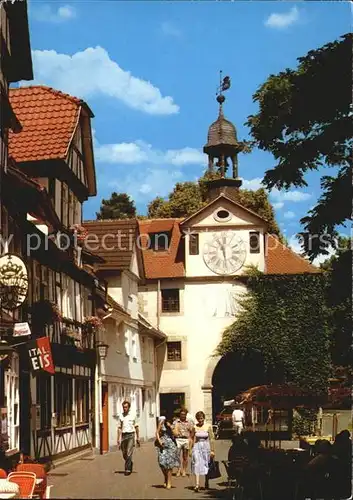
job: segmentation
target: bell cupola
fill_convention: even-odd
[[[238,175],[238,153],[243,151],[246,147],[244,142],[238,141],[236,128],[232,123],[224,117],[223,106],[225,99],[223,92],[230,88],[230,78],[227,76],[222,79],[222,72],[220,72],[220,86],[218,90],[216,99],[219,105],[219,112],[217,120],[210,125],[208,132],[207,143],[202,150],[208,155],[208,168],[207,172],[212,179],[212,174],[217,174],[217,178],[208,182],[209,198],[213,199],[218,196],[221,192],[234,197],[242,182]]]

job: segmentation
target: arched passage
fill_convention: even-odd
[[[210,397],[212,409],[211,412],[213,421],[215,416],[223,407],[223,402],[229,399],[233,399],[241,392],[253,386],[261,385],[268,382],[268,374],[265,369],[261,353],[257,351],[250,350],[245,353],[230,353],[221,357],[213,358],[213,367],[210,360],[209,365],[206,371],[205,381],[210,379],[209,388],[210,386]],[[210,378],[211,369],[212,373]]]

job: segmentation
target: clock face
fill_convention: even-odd
[[[232,274],[239,270],[244,264],[246,256],[246,247],[245,243],[237,233],[233,231],[223,231],[212,234],[214,235],[205,244],[203,251],[203,255],[204,261],[208,268],[217,274],[224,275]]]

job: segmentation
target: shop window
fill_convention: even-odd
[[[76,414],[76,423],[80,424],[89,423],[89,381],[86,379],[75,378],[75,392]]]
[[[72,405],[73,401],[72,386],[72,378],[68,376],[61,374],[55,374],[54,390],[55,404],[55,408],[57,427],[64,427],[72,425]]]
[[[36,402],[39,406],[40,418],[40,425],[42,430],[51,429],[51,415],[52,411],[51,406],[51,377],[44,374],[42,374],[37,377],[36,390]]]

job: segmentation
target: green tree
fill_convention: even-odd
[[[326,276],[320,273],[313,275],[282,275],[274,276],[264,275],[258,271],[252,269],[247,280],[248,292],[240,301],[241,309],[235,322],[224,331],[221,343],[218,348],[218,354],[224,355],[229,353],[240,352],[246,353],[250,349],[261,352],[266,368],[277,375],[281,374],[282,382],[293,382],[304,388],[320,391],[326,389],[330,370],[329,342],[330,326],[325,296],[326,284]]]
[[[131,200],[130,196],[125,193],[119,193],[113,192],[109,200],[103,199],[101,204],[100,211],[96,213],[97,220],[106,219],[125,219],[132,218],[136,217],[136,208],[133,200]]]
[[[320,254],[326,254],[331,243],[334,247],[337,236],[337,226],[344,223],[350,218],[352,193],[351,172],[352,133],[351,108],[352,99],[351,88],[352,34],[346,34],[339,39],[316,50],[311,51],[304,57],[298,58],[299,65],[295,70],[287,69],[276,75],[270,75],[253,96],[253,100],[259,104],[259,113],[249,116],[247,124],[254,140],[253,144],[264,150],[272,153],[277,163],[274,167],[266,172],[263,182],[267,188],[287,189],[292,186],[307,186],[305,175],[308,171],[321,170],[325,167],[331,168],[331,175],[323,175],[321,179],[322,193],[316,204],[301,221],[303,229],[304,248],[311,260]]]
[[[177,183],[173,190],[166,199],[158,197],[151,201],[148,207],[148,217],[153,218],[186,217],[191,215],[207,204],[207,182],[214,178],[218,178],[219,174],[211,174],[207,173],[200,178],[198,182],[189,182]],[[260,190],[252,191],[243,189],[238,191],[238,201],[245,207],[255,212],[268,221],[269,232],[280,236],[280,231],[275,218],[274,210],[268,199],[268,195],[262,187]]]

